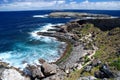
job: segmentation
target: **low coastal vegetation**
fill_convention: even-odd
[[[72,44],[66,40],[62,40],[64,39],[60,40],[63,41],[67,43],[67,46],[65,51],[60,59],[55,62],[57,64],[58,64],[64,61],[70,54],[72,50]]]
[[[79,28],[73,28],[72,31],[78,35],[80,39],[86,35],[92,34],[92,38],[93,36],[92,40],[94,41],[90,42],[87,42],[84,38],[83,43],[86,43],[86,45],[85,45],[87,49],[91,49],[91,48],[93,44],[98,47],[98,49],[95,54],[94,57],[95,59],[99,59],[100,60],[102,64],[106,64],[110,66],[109,67],[112,72],[116,72],[120,71],[120,26],[116,26],[110,29],[109,27],[107,31],[106,27],[104,31],[103,29],[105,28],[100,29],[97,25],[96,27],[93,23],[88,23],[90,22],[82,24],[82,28],[78,27]],[[91,72],[84,72],[82,75],[81,73],[83,69],[79,70],[77,70],[73,72],[69,75],[70,76],[65,79],[68,80],[76,80],[81,76],[94,76],[94,73],[99,70],[99,68],[102,66],[100,65],[98,66],[97,66],[93,68],[92,68]],[[108,24],[107,22],[106,24]],[[115,25],[114,23],[113,25]],[[86,59],[86,56],[85,57]]]

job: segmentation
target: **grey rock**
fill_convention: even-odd
[[[22,76],[17,70],[13,69],[6,69],[2,72],[1,79],[4,80],[30,80],[30,78],[28,77]]]
[[[55,75],[52,75],[42,79],[43,80],[64,80],[65,74],[63,71],[59,70]]]
[[[38,75],[39,78],[44,77],[43,73],[41,71],[41,67],[37,67],[39,68],[35,68],[32,73],[33,77],[37,77]]]
[[[50,64],[46,62],[45,61],[42,65],[43,71],[44,69],[44,74],[48,76],[49,75],[51,75],[57,73],[58,66],[54,64]]]
[[[89,76],[85,77],[81,77],[77,80],[95,80],[97,79],[93,76]]]
[[[37,78],[35,77],[41,78],[45,77],[42,71],[41,70],[41,66],[30,66],[29,64],[29,67],[27,69],[31,72],[32,76],[32,77]]]
[[[120,80],[120,77],[118,77],[113,80]]]
[[[84,71],[88,71],[87,72],[91,71],[92,67],[93,66],[86,66],[84,69]]]

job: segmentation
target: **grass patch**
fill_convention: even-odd
[[[69,76],[70,77],[65,77],[65,79],[63,80],[78,80],[80,76],[80,74],[82,70],[76,70],[72,72]]]
[[[120,70],[120,58],[118,58],[118,59],[112,62],[111,65],[112,66],[113,66],[118,70]]]
[[[66,49],[61,58],[54,63],[58,64],[64,61],[68,58],[71,53],[72,49],[72,44],[70,42],[66,41],[67,45]]]

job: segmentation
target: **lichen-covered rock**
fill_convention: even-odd
[[[22,76],[17,70],[13,69],[6,69],[2,72],[1,77],[1,79],[4,80],[30,80],[30,78],[28,77]]]

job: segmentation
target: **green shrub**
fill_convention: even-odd
[[[118,58],[118,59],[112,62],[111,65],[112,66],[113,66],[118,70],[120,70],[120,58]]]

